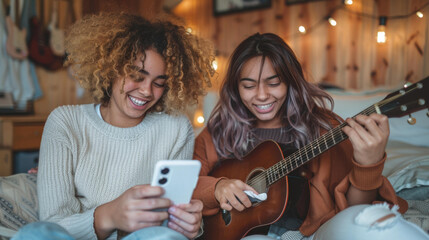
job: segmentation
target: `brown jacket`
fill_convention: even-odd
[[[320,226],[331,218],[340,211],[348,207],[346,195],[350,184],[361,190],[367,190],[378,189],[378,198],[392,204],[398,205],[400,213],[404,213],[408,208],[407,202],[401,198],[397,197],[393,188],[387,178],[381,175],[384,166],[385,158],[381,161],[373,165],[367,166],[361,166],[353,160],[353,150],[350,141],[346,140],[330,149],[312,160],[308,164],[308,170],[311,172],[309,181],[310,201],[307,215],[303,223],[300,228],[301,233],[308,236],[314,233]],[[201,200],[204,204],[203,215],[212,215],[217,213],[219,209],[219,205],[214,195],[215,186],[221,178],[215,178],[208,175],[218,161],[218,157],[210,134],[206,127],[196,139],[194,154],[194,159],[200,160],[202,164],[200,175],[193,197]]]

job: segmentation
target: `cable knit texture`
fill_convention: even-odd
[[[59,223],[77,239],[96,239],[93,224],[93,214],[96,207],[107,202],[114,200],[130,187],[140,184],[149,184],[152,176],[152,172],[157,161],[163,159],[191,159],[194,143],[194,135],[192,127],[188,119],[184,116],[173,116],[162,113],[153,113],[147,114],[143,121],[137,126],[128,128],[120,128],[110,125],[102,120],[97,114],[93,104],[86,105],[64,106],[55,109],[49,116],[44,129],[40,151],[39,172],[37,182],[40,207],[40,220]],[[113,233],[108,239],[115,239],[117,233]]]

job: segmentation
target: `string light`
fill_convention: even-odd
[[[203,116],[198,116],[197,118],[197,122],[201,124],[203,124],[205,120]]]
[[[321,25],[325,22],[328,21],[330,25],[335,26],[337,25],[337,21],[332,17],[336,11],[341,10],[346,12],[355,14],[361,17],[371,18],[376,19],[378,18],[380,22],[379,26],[377,28],[377,39],[376,39],[378,43],[385,43],[387,40],[386,29],[386,25],[387,19],[397,19],[408,18],[413,15],[416,14],[419,18],[423,18],[423,13],[421,10],[429,6],[429,2],[428,2],[416,10],[410,13],[404,15],[384,16],[379,17],[374,15],[362,12],[358,12],[351,9],[347,7],[344,7],[344,5],[349,5],[353,4],[353,0],[343,0],[342,4],[340,4],[333,8],[332,9],[327,16],[323,18],[311,26],[307,26],[307,28],[302,25],[298,27],[298,32],[286,38],[291,38],[298,37],[298,35],[307,34],[311,32],[314,29]]]
[[[419,18],[423,18],[424,15],[423,14],[421,11],[417,11],[416,14]]]
[[[212,63],[212,66],[214,70],[217,70],[218,68],[218,63],[215,59]]]
[[[381,18],[380,16],[379,25],[377,31],[377,43],[385,43],[386,41],[386,34],[385,30],[387,17],[383,16]]]
[[[330,25],[335,26],[336,26],[337,23],[335,19],[331,17],[330,18],[329,16],[328,21],[330,24]]]
[[[353,4],[353,0],[345,0],[344,3],[344,4],[348,5],[352,5]]]
[[[199,106],[197,110],[196,110],[194,114],[193,123],[194,127],[200,128],[198,127],[203,127],[204,125],[205,120],[203,112],[200,108],[202,106]]]

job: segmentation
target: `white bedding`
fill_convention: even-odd
[[[396,192],[398,192],[406,188],[412,188],[420,186],[429,186],[429,147],[425,147],[417,146],[397,141],[389,141],[386,148],[387,158],[383,171],[383,175],[387,177],[393,186]]]

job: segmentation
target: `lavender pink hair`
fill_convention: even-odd
[[[238,89],[240,74],[244,64],[250,59],[259,56],[270,59],[274,69],[281,80],[285,82],[288,87],[287,97],[279,112],[285,126],[290,126],[290,143],[299,148],[318,137],[322,128],[327,129],[331,128],[329,117],[331,110],[327,106],[328,101],[333,106],[331,97],[316,86],[306,81],[303,74],[302,68],[291,48],[277,35],[269,33],[262,34],[256,33],[240,43],[231,56],[227,73],[220,90],[220,98],[211,115],[208,124],[208,129],[212,136],[218,155],[222,158],[229,158],[234,157],[240,159],[248,152],[247,147],[253,136],[251,130],[255,126],[256,118],[245,106],[241,101]]]

